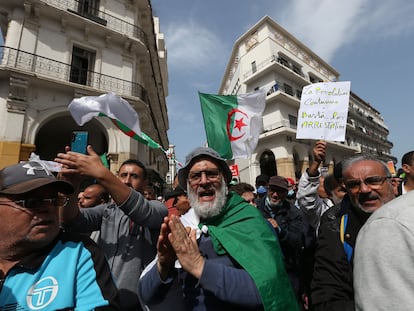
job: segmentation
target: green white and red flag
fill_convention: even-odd
[[[68,108],[76,123],[81,126],[88,122],[94,117],[104,116],[110,118],[114,125],[124,133],[130,137],[154,149],[160,148],[162,149],[160,145],[143,132],[141,131],[137,112],[134,109],[127,101],[113,93],[108,93],[98,96],[86,96],[73,99]]]
[[[219,153],[224,159],[249,158],[256,148],[261,130],[263,125],[262,120],[262,116],[265,106],[266,92],[262,88],[261,90],[239,95],[219,95],[199,93],[199,95],[204,122],[208,145]]]

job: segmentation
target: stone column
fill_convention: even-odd
[[[19,49],[19,45],[22,31],[23,27],[24,15],[25,14],[23,9],[21,8],[15,8],[12,13],[11,15],[11,19],[9,23],[6,38],[4,38],[4,45],[11,48],[18,49]]]

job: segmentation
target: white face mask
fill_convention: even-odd
[[[272,208],[277,208],[283,206],[283,202],[281,199],[280,202],[276,204],[272,204],[270,198],[268,197],[266,197],[266,204]]]
[[[257,188],[257,193],[260,194],[265,194],[267,191],[267,189],[263,186],[262,185]]]

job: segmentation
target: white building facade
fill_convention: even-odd
[[[113,92],[128,101],[139,115],[141,130],[167,150],[169,145],[167,134],[169,126],[166,103],[168,76],[164,41],[157,18],[153,18],[150,0],[15,0],[0,2],[0,24],[4,42],[0,52],[0,167],[26,160],[31,151],[35,151],[42,159],[51,160],[70,143],[71,132],[75,130],[85,130],[89,132],[89,142],[99,154],[108,153],[112,171],[116,171],[120,163],[129,158],[136,158],[164,177],[169,168],[167,156],[161,149],[151,149],[120,132],[107,118],[95,118],[83,127],[76,126],[67,108],[72,99],[83,96],[96,96],[109,92]]]
[[[311,83],[327,81],[339,81],[339,73],[322,59],[284,29],[269,17],[265,16],[261,20],[238,39],[235,43],[219,89],[219,94],[241,94],[263,88],[267,91],[266,106],[263,115],[263,128],[254,154],[248,159],[237,159],[233,162],[238,165],[240,180],[254,184],[256,176],[263,174],[270,176],[277,175],[293,178],[298,178],[308,166],[311,157],[314,140],[296,140],[296,130],[301,94],[303,87]],[[391,160],[396,162],[396,158],[392,156],[390,151],[393,145],[387,138],[389,132],[380,113],[374,108],[351,91],[346,138],[345,143],[328,142],[326,164],[331,170],[334,164],[357,153],[368,153],[376,155],[385,161]]]

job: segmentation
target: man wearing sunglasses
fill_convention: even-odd
[[[410,191],[398,197],[382,207],[371,216],[359,233],[355,251],[354,272],[355,301],[357,309],[362,311],[377,310],[381,311],[388,310],[414,310],[414,262],[413,258],[414,240],[414,191]]]
[[[73,193],[74,189],[70,183],[56,179],[53,174],[37,162],[27,162],[5,167],[0,172],[0,309],[15,310],[90,310],[94,309],[105,310],[118,310],[118,292],[112,280],[109,267],[103,254],[88,237],[73,237],[66,233],[61,232],[59,224],[59,207],[66,206],[67,200],[64,195]]]
[[[139,288],[142,299],[147,305],[168,301],[178,310],[180,305],[186,310],[299,310],[283,264],[280,248],[274,233],[258,210],[234,192],[228,192],[228,186],[232,178],[231,171],[223,158],[213,149],[201,147],[192,151],[186,158],[186,165],[178,171],[179,184],[186,189],[198,224],[196,228],[184,227],[179,218],[174,215],[164,220],[158,242],[158,261],[141,279]],[[177,278],[182,289],[172,292],[174,285]],[[175,265],[177,258],[179,265]]]
[[[340,204],[325,212],[325,221],[321,222],[315,255],[315,260],[313,278],[311,286],[312,296],[312,303],[315,311],[326,310],[351,311],[355,310],[354,301],[353,276],[353,251],[355,247],[358,232],[373,212],[394,198],[394,192],[391,180],[391,175],[386,164],[378,159],[369,155],[359,155],[342,161],[342,177],[347,193]]]
[[[113,200],[112,202],[81,210],[76,205],[76,197],[72,196],[67,208],[60,210],[65,230],[83,233],[99,230],[97,241],[98,246],[104,251],[110,265],[112,274],[118,287],[122,311],[134,311],[141,310],[137,289],[140,275],[145,266],[152,261],[156,254],[156,243],[163,218],[169,213],[163,203],[156,200],[147,200],[142,193],[147,180],[147,170],[143,163],[135,159],[128,159],[122,163],[116,176],[104,166],[98,154],[93,149],[89,144],[87,148],[88,155],[70,151],[58,154],[55,160],[63,165],[61,173],[62,178],[69,178],[78,188],[84,175],[94,179],[105,188]]]

